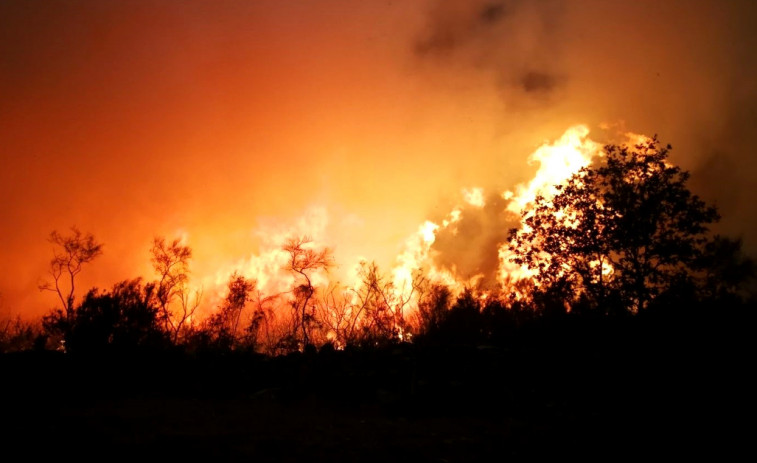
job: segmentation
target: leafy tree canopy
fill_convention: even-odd
[[[608,145],[598,162],[582,169],[562,185],[556,186],[557,192],[553,198],[538,196],[533,206],[523,212],[524,228],[510,230],[510,249],[516,257],[511,260],[536,272],[537,297],[549,296],[573,307],[583,306],[626,309],[634,312],[645,309],[660,295],[682,287],[695,288],[703,283],[705,254],[712,239],[709,235],[709,225],[720,219],[716,208],[707,204],[687,188],[689,173],[668,162],[669,146],[661,146],[656,137],[632,147]]]

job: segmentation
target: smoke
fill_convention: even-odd
[[[506,242],[509,229],[518,226],[520,218],[505,210],[509,201],[505,200],[500,192],[491,192],[486,196],[484,205],[467,204],[461,207],[459,220],[437,231],[435,240],[431,248],[435,264],[448,271],[460,281],[473,281],[482,288],[492,289],[496,287],[497,272],[499,264],[498,249],[501,244]]]
[[[672,144],[671,160],[693,173],[690,186],[707,201],[717,205],[723,217],[715,231],[744,238],[745,249],[757,253],[757,220],[750,205],[757,176],[757,158],[754,147],[754,128],[757,123],[757,85],[753,77],[757,71],[757,37],[752,29],[757,20],[757,5],[747,1],[722,2],[677,0],[664,2],[579,1],[492,1],[436,0],[429,5],[423,23],[409,46],[429,83],[447,79],[462,98],[470,97],[470,86],[486,86],[498,102],[500,132],[510,138],[516,133],[545,133],[554,136],[570,124],[586,123],[594,130],[604,124],[620,126],[637,133],[657,134],[662,142]],[[502,190],[510,188],[504,175],[498,179],[484,176],[480,182]],[[502,154],[503,159],[516,154],[505,147]],[[472,218],[471,230],[482,221]],[[478,266],[464,266],[473,272]],[[487,222],[499,227],[495,219]],[[439,258],[450,264],[453,259]]]
[[[546,103],[558,93],[566,80],[559,58],[559,18],[563,2],[558,0],[523,1],[519,0],[479,1],[437,1],[430,9],[426,26],[414,42],[413,50],[419,59],[458,66],[470,66],[489,73],[504,98],[513,106],[520,106],[536,103]]]

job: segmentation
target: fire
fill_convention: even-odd
[[[413,273],[422,267],[427,260],[429,255],[430,248],[435,239],[435,234],[440,226],[430,221],[427,221],[419,227],[418,232],[407,239],[405,243],[405,249],[401,254],[397,256],[397,264],[392,272],[394,285],[400,291],[407,294],[412,290],[412,285]]]
[[[528,208],[538,195],[549,198],[557,192],[554,186],[563,183],[582,168],[588,166],[596,156],[602,156],[602,145],[588,138],[589,128],[583,124],[568,128],[556,141],[546,142],[534,151],[528,159],[529,164],[538,163],[539,167],[531,180],[503,193],[502,197],[508,201],[504,214],[510,214],[520,219],[522,211]],[[408,296],[412,289],[412,277],[416,271],[423,270],[425,275],[430,281],[447,286],[454,294],[458,294],[466,287],[474,286],[481,275],[477,275],[466,281],[462,281],[454,275],[454,269],[449,270],[436,266],[431,248],[439,231],[449,229],[455,234],[455,227],[462,218],[462,208],[459,206],[452,209],[446,217],[439,223],[427,221],[419,227],[418,232],[406,240],[405,249],[397,258],[398,265],[393,270],[395,286],[403,295]],[[506,243],[500,243],[498,250],[499,265],[498,278],[501,286],[513,291],[518,280],[527,279],[533,276],[533,271],[510,262],[511,254]],[[464,205],[479,209],[485,207],[484,189],[480,187],[463,188],[461,194]],[[484,290],[479,296],[482,301],[489,296]],[[603,273],[612,271],[603,267]]]
[[[577,125],[570,128],[558,139],[551,143],[547,142],[540,146],[528,159],[529,164],[539,162],[539,167],[533,178],[527,183],[516,186],[515,191],[505,191],[502,196],[509,201],[507,210],[519,217],[534,201],[539,194],[549,200],[556,192],[555,186],[563,183],[582,168],[590,165],[594,157],[602,155],[602,144],[588,139],[589,129],[586,125]],[[503,285],[511,285],[513,281],[530,278],[534,275],[535,271],[511,262],[512,254],[507,243],[502,243],[498,251],[500,261],[499,278]],[[521,223],[521,228],[526,228],[525,224]]]
[[[516,192],[506,191],[502,196],[510,201],[507,209],[521,217],[523,212],[527,210],[539,195],[549,201],[557,192],[555,185],[563,184],[581,169],[590,165],[596,157],[603,155],[602,145],[588,138],[589,130],[585,125],[577,125],[570,128],[554,143],[546,143],[537,149],[529,158],[529,163],[538,162],[539,168],[533,179],[528,184],[516,186]],[[500,270],[498,275],[504,286],[510,286],[512,292],[517,298],[526,297],[518,291],[516,281],[527,280],[535,275],[535,270],[511,262],[512,254],[506,242],[499,247]],[[653,140],[648,136],[625,131],[626,144],[630,146],[646,145]],[[611,276],[614,271],[612,265],[603,261],[590,262],[591,268],[599,268],[601,276]],[[574,211],[568,211],[562,219],[569,223],[580,219]],[[522,222],[519,229],[528,231],[528,226]]]
[[[397,325],[394,332],[401,340],[409,337],[403,324],[418,306],[417,276],[422,275],[425,281],[447,286],[454,296],[466,288],[474,288],[483,275],[476,275],[465,280],[457,276],[455,268],[445,268],[437,264],[437,251],[433,246],[440,232],[447,231],[455,237],[467,210],[483,210],[486,205],[484,188],[474,186],[461,189],[459,203],[437,222],[426,220],[406,239],[390,267],[381,271],[371,285],[377,287],[366,289],[366,269],[371,268],[367,260],[357,255],[352,262],[342,262],[334,268],[315,271],[311,276],[313,286],[319,293],[311,301],[313,308],[323,311],[334,323],[324,331],[323,341],[330,341],[339,346],[346,331],[371,325],[363,291],[379,291],[381,300]],[[298,235],[312,238],[307,245],[315,249],[338,248],[339,243],[328,242],[328,226],[332,218],[326,207],[313,207],[300,218],[288,224],[276,222],[266,224],[254,233],[261,240],[258,251],[198,280],[195,285],[206,290],[206,305],[215,308],[225,296],[225,285],[235,271],[254,282],[259,301],[264,299],[282,318],[290,311],[298,279],[288,267],[288,253],[282,248],[287,239]],[[602,154],[602,145],[588,138],[589,128],[583,124],[568,128],[557,140],[544,142],[528,157],[528,163],[539,165],[532,179],[502,193],[505,203],[502,213],[517,221],[539,195],[549,200],[556,192],[555,185],[561,184]],[[498,267],[495,274],[501,290],[524,298],[528,281],[534,272],[511,262],[512,254],[505,242],[497,245]],[[628,132],[625,137],[633,144],[646,142],[650,138]],[[493,295],[480,287],[475,293],[482,303]],[[610,275],[613,269],[605,263],[599,263],[603,275]]]
[[[417,232],[406,240],[404,251],[397,256],[395,266],[392,271],[394,286],[399,296],[405,299],[413,297],[413,276],[420,271],[432,282],[445,285],[454,288],[462,288],[461,284],[450,271],[436,267],[434,263],[431,247],[439,230],[452,227],[461,220],[461,212],[459,208],[455,208],[438,224],[428,220],[418,228]],[[462,190],[464,196],[466,190]]]
[[[549,197],[555,194],[554,185],[561,184],[582,168],[590,164],[594,156],[601,154],[601,144],[588,139],[589,129],[584,125],[577,125],[570,128],[556,141],[552,143],[546,143],[539,147],[528,159],[529,165],[539,162],[539,168],[533,178],[526,184],[516,186],[515,191],[507,191],[503,193],[503,197],[510,200],[507,210],[519,215],[525,209],[534,201],[537,195]]]

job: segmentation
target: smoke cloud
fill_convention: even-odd
[[[565,78],[559,58],[560,52],[560,14],[563,7],[561,1],[552,0],[531,2],[515,0],[504,1],[438,1],[430,9],[427,23],[414,43],[415,54],[422,60],[433,60],[444,65],[469,66],[491,74],[502,95],[513,105],[548,101],[564,82]]]
[[[557,121],[583,121],[593,126],[592,138],[602,142],[618,142],[624,130],[658,135],[663,142],[673,144],[672,159],[693,173],[690,186],[707,200],[717,205],[723,216],[715,231],[743,238],[747,251],[757,253],[757,221],[748,204],[754,190],[757,161],[753,144],[756,119],[757,86],[752,78],[756,66],[755,35],[750,26],[757,18],[757,8],[750,2],[674,1],[670,2],[544,1],[468,1],[442,0],[431,3],[412,48],[422,68],[428,70],[428,80],[443,79],[458,83],[456,89],[469,89],[455,80],[464,74],[468,82],[488,86],[498,98],[500,129],[510,137],[516,131],[538,132],[537,127],[553,127]],[[448,266],[466,260],[454,252],[459,244],[447,246],[451,239],[441,238],[435,246],[445,251],[437,258]],[[474,214],[463,214],[459,230],[475,230],[482,221]],[[508,189],[506,174],[500,177],[504,182],[485,176],[481,182]],[[500,227],[506,220],[502,214],[487,222]],[[494,240],[503,238],[502,232],[493,234]],[[466,270],[473,273],[479,266],[473,265]],[[598,127],[612,127],[606,132]]]

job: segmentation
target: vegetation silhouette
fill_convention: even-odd
[[[91,354],[126,353],[142,349],[158,350],[168,348],[171,333],[162,326],[160,316],[160,301],[154,284],[143,285],[139,278],[118,283],[109,291],[90,290],[70,317],[58,309],[44,318],[44,326],[49,333],[63,336],[66,352]]]
[[[348,326],[346,332],[345,343],[358,345],[363,347],[392,345],[401,342],[413,329],[404,316],[413,294],[417,291],[417,280],[410,292],[404,294],[395,290],[394,284],[387,275],[383,274],[375,262],[362,262],[358,271],[359,283],[351,292],[355,297],[348,321]]]
[[[17,321],[0,324],[0,369],[8,380],[0,384],[11,403],[6,408],[6,422],[15,424],[7,440],[15,445],[29,436],[46,443],[52,457],[71,456],[94,448],[71,448],[83,436],[121,454],[257,461],[384,461],[402,456],[418,460],[449,461],[489,460],[494,455],[527,458],[566,456],[612,458],[658,454],[726,458],[737,455],[750,436],[736,424],[745,418],[755,385],[748,366],[754,363],[755,265],[738,240],[711,234],[708,229],[719,213],[687,189],[688,173],[670,164],[667,152],[655,138],[635,147],[607,146],[604,157],[557,188],[554,198],[539,197],[523,217],[528,228],[510,232],[514,261],[536,271],[534,278],[511,282],[498,289],[470,286],[461,291],[436,282],[420,268],[408,288],[397,288],[375,263],[362,264],[355,287],[319,286],[316,275],[334,266],[332,250],[315,246],[307,237],[293,237],[282,245],[291,286],[276,294],[265,294],[257,282],[236,271],[229,277],[226,295],[206,318],[198,320],[199,292],[189,291],[190,248],[179,241],[155,237],[150,253],[157,280],[123,280],[108,290],[91,289],[77,304],[73,285],[78,274],[103,251],[101,243],[74,228],[68,237],[53,232],[54,255],[46,288],[56,294],[60,304],[39,323]]]
[[[243,310],[251,298],[251,294],[255,287],[255,283],[236,272],[231,275],[228,284],[228,293],[217,311],[206,320],[201,328],[195,335],[196,340],[206,349],[221,350],[232,350],[243,348],[255,349],[257,342],[256,336],[262,315],[257,312],[246,329],[242,329],[240,324]]]
[[[293,315],[292,320],[292,329],[288,337],[281,342],[291,347],[298,346],[299,349],[303,349],[311,343],[311,331],[316,323],[315,316],[315,306],[311,304],[311,300],[315,295],[316,289],[312,281],[312,273],[319,271],[327,271],[333,264],[333,255],[331,250],[327,248],[321,249],[315,249],[311,246],[312,240],[308,237],[296,237],[288,239],[282,249],[289,254],[288,269],[300,280],[300,284],[294,287],[293,291],[295,298],[292,302]]]
[[[201,291],[197,291],[193,294],[188,288],[189,276],[189,261],[192,256],[192,250],[178,239],[169,242],[163,237],[155,237],[150,252],[152,265],[159,279],[155,284],[160,311],[160,318],[166,332],[170,332],[174,343],[178,343],[181,337],[185,335],[188,328],[187,323],[191,320],[199,305],[202,297]],[[178,309],[173,307],[178,305]]]
[[[82,233],[77,227],[71,227],[71,234],[63,235],[56,230],[50,233],[49,242],[53,243],[53,258],[50,262],[49,273],[52,280],[44,282],[39,285],[40,290],[52,291],[57,295],[61,303],[62,311],[68,319],[73,318],[75,307],[75,289],[76,277],[82,270],[84,265],[92,261],[102,253],[102,244],[97,242],[91,233]]]
[[[663,148],[655,137],[633,147],[608,145],[597,164],[583,168],[563,184],[554,186],[556,193],[553,197],[537,196],[534,205],[523,212],[524,228],[510,230],[512,261],[534,272],[534,300],[548,306],[560,301],[569,309],[573,307],[636,313],[647,309],[659,297],[684,290],[695,293],[705,291],[732,292],[740,282],[736,279],[750,276],[744,263],[730,278],[719,285],[713,281],[725,276],[722,258],[734,258],[739,243],[708,235],[708,227],[720,218],[716,208],[707,204],[687,188],[688,173],[668,162],[669,146]]]

